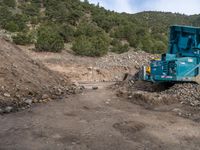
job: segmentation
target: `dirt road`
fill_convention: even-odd
[[[123,99],[116,97],[114,92],[106,87],[101,85],[101,88],[97,90],[86,90],[83,94],[75,95],[65,99],[47,103],[49,104],[36,105],[29,109],[21,112],[0,116],[0,150],[166,150],[200,150],[200,127],[198,123],[178,117],[169,112],[160,112],[147,110],[137,105],[135,105]]]

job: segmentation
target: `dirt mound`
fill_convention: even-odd
[[[193,106],[200,107],[200,85],[193,83],[184,83],[182,84],[176,84],[169,89],[168,89],[160,93],[162,94],[166,94],[170,96],[173,95],[171,96],[175,96],[182,101],[181,102],[181,103]]]
[[[52,97],[58,96],[67,91],[70,91],[70,88],[68,86],[68,80],[59,74],[49,70],[43,65],[35,61],[30,58],[20,49],[16,46],[0,38],[0,96],[0,108],[5,108],[9,106],[9,112],[12,107],[18,109],[16,108],[22,107],[35,101],[41,101],[41,99],[49,99]]]
[[[118,93],[119,96],[126,96],[130,101],[147,107],[152,106],[163,105],[168,105],[173,104],[179,102],[182,104],[184,104],[195,107],[200,107],[200,85],[191,83],[169,84],[154,84],[147,82],[131,80],[132,79],[125,81],[124,81],[115,85],[115,86],[119,88]]]

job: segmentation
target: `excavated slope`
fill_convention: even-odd
[[[64,77],[57,73],[49,70],[43,65],[35,61],[30,58],[20,49],[17,46],[2,39],[0,39],[0,108],[8,106],[12,106],[19,107],[24,104],[27,99],[41,99],[42,95],[46,94],[45,98],[61,94],[64,92],[69,91],[68,86],[68,81]]]

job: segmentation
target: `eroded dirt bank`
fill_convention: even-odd
[[[39,105],[24,111],[17,113],[10,114],[5,116],[0,116],[0,149],[8,150],[13,149],[28,150],[39,150],[37,149],[50,150],[71,150],[69,149],[78,150],[124,150],[122,149],[131,150],[135,149],[142,150],[146,149],[157,150],[162,150],[166,149],[177,150],[198,150],[200,147],[199,138],[200,140],[200,128],[199,123],[176,116],[169,112],[163,112],[147,110],[124,99],[117,97],[114,91],[107,87],[109,84],[98,90],[86,90],[86,92],[81,94],[72,96],[67,99],[52,102],[43,105]]]
[[[49,69],[43,64],[36,61],[31,58],[17,46],[5,40],[0,38],[0,114],[4,113],[8,113],[19,110],[24,109],[28,107],[33,103],[46,102],[59,97],[65,94],[67,95],[74,92],[74,88],[69,79],[65,76]]]

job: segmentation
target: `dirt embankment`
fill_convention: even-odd
[[[20,49],[16,46],[2,39],[0,39],[0,85],[0,111],[8,111],[8,112],[16,110],[23,107],[29,106],[31,103],[46,100],[46,101],[61,95],[65,93],[71,93],[73,89],[69,84],[69,80],[65,77],[48,69],[48,68],[43,65],[32,59]]]

